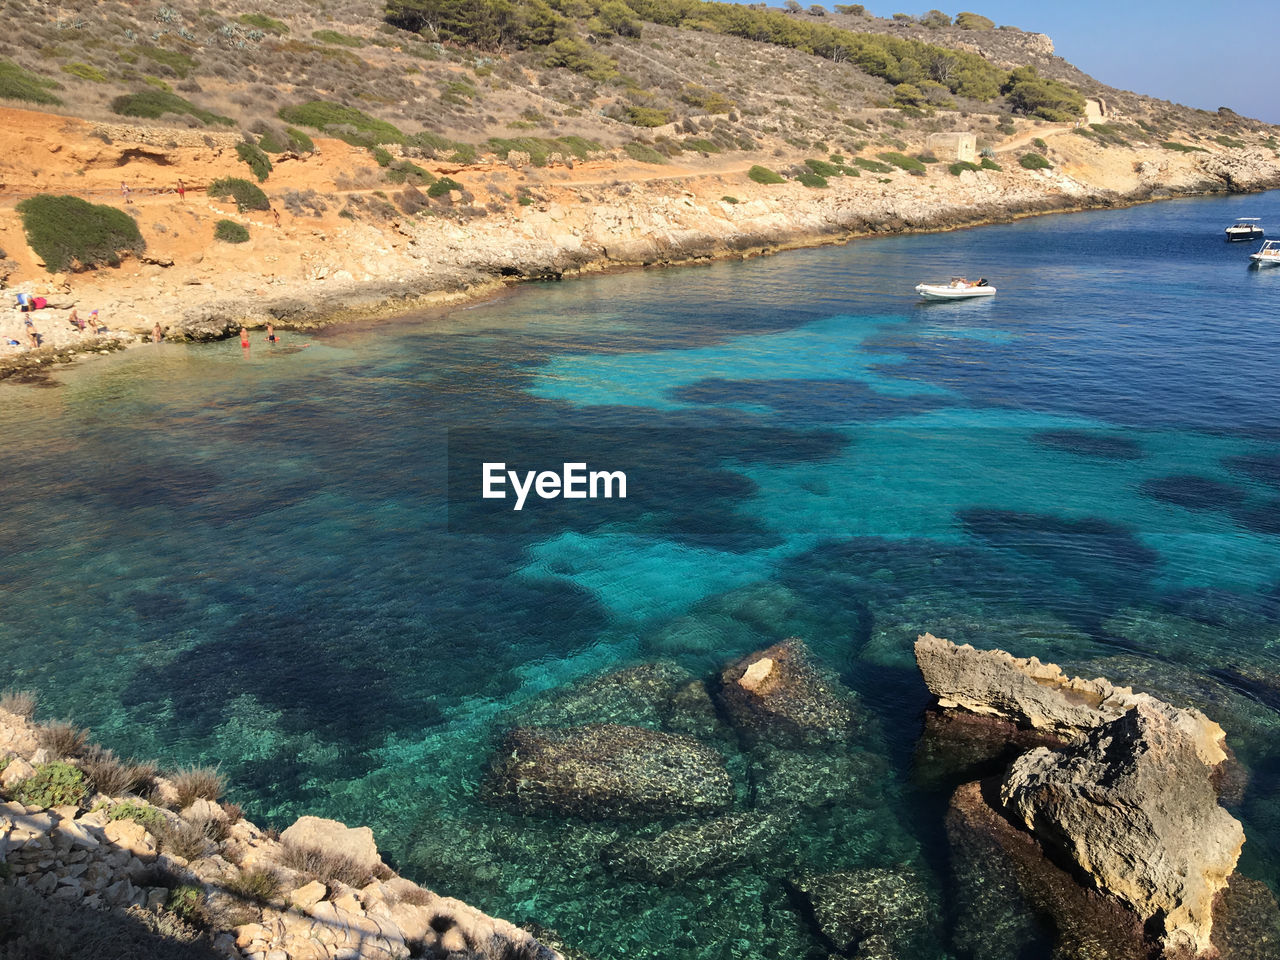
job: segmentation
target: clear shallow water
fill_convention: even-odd
[[[594,957],[826,956],[794,911],[784,883],[802,872],[907,865],[955,916],[939,822],[945,788],[924,785],[912,757],[925,698],[909,650],[919,631],[1040,656],[1201,705],[1225,726],[1252,776],[1238,814],[1249,835],[1243,868],[1275,885],[1280,877],[1280,819],[1270,802],[1280,784],[1280,374],[1280,270],[1246,270],[1247,249],[1221,240],[1222,225],[1247,214],[1280,224],[1280,194],[1057,217],[943,235],[891,238],[755,261],[539,286],[424,326],[409,321],[327,333],[296,353],[224,344],[139,350],[59,374],[56,390],[0,384],[0,598],[4,685],[39,688],[46,713],[73,718],[115,749],[172,762],[219,762],[255,819],[283,822],[305,811],[370,825],[402,871],[507,918],[547,925]],[[857,694],[868,721],[856,758],[872,766],[837,803],[795,817],[780,854],[754,866],[668,888],[617,877],[602,865],[603,850],[636,827],[517,817],[479,800],[486,765],[502,732],[522,718],[568,723],[563,687],[619,667],[667,658],[700,676],[788,635],[800,636]],[[451,532],[444,497],[447,430],[502,430],[549,454],[600,428],[670,489],[662,503],[642,513],[532,512],[495,535]],[[921,305],[910,300],[914,283],[955,273],[988,276],[1002,291],[992,303]],[[750,760],[730,743],[741,808],[753,804]],[[968,956],[943,925],[938,949]],[[808,758],[805,776],[823,777],[823,758]],[[596,711],[629,721],[624,704]]]

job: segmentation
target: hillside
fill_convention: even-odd
[[[741,255],[883,230],[940,228],[1034,212],[1226,189],[1257,189],[1277,183],[1278,130],[1224,110],[1211,114],[1111,89],[1054,56],[1049,37],[962,18],[963,27],[809,8],[796,13],[687,0],[561,0],[510,5],[491,0],[347,0],[327,4],[231,2],[221,6],[112,2],[74,8],[5,0],[6,19],[16,27],[0,43],[0,93],[9,105],[0,137],[0,281],[67,309],[43,314],[42,344],[80,342],[66,320],[73,305],[99,309],[110,331],[149,331],[158,321],[171,336],[211,336],[273,318],[296,325],[331,316],[388,309],[387,301],[474,295],[504,281],[609,267]],[[46,265],[17,206],[44,192],[106,204],[136,217],[141,236],[103,255],[70,254]],[[250,202],[209,186],[242,179],[264,191]],[[26,348],[28,339],[16,317],[2,332]]]

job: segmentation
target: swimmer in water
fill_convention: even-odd
[[[240,343],[243,348],[248,348],[250,344],[247,328],[242,326],[240,333]]]
[[[274,331],[274,327],[272,323],[267,323],[267,341],[274,344],[280,342]]]

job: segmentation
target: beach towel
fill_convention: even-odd
[[[36,296],[38,297],[31,298],[32,309],[44,309],[47,305],[47,298]]]

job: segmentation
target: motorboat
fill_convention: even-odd
[[[1260,218],[1238,218],[1233,224],[1224,229],[1228,241],[1235,242],[1260,240],[1266,235],[1259,223]]]
[[[984,277],[974,282],[961,277],[953,277],[947,284],[918,284],[915,289],[923,299],[938,301],[967,299],[994,296],[997,291]]]
[[[1280,266],[1280,240],[1266,240],[1261,248],[1250,255],[1251,264],[1261,267],[1271,265]]]

